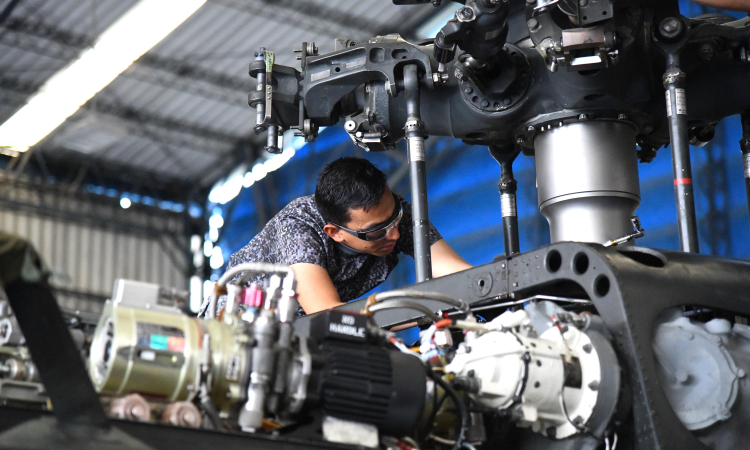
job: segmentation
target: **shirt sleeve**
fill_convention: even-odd
[[[412,206],[400,196],[398,196],[403,208],[403,216],[399,226],[399,231],[400,237],[397,243],[396,250],[413,258],[414,256],[414,242],[412,218]],[[433,224],[430,221],[429,226],[429,236],[430,246],[442,239],[441,235]]]
[[[276,232],[268,246],[272,253],[276,252],[273,257],[276,263],[287,264],[307,263],[317,265],[327,269],[327,253],[324,238],[321,234],[313,225],[309,224],[297,217],[290,216],[278,222]]]

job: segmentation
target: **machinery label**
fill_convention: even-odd
[[[687,115],[685,89],[679,88],[675,89],[676,95],[676,111],[678,115]],[[673,114],[671,96],[671,91],[667,90],[666,92],[667,114],[670,118]]]
[[[410,159],[412,161],[425,161],[425,152],[424,143],[423,139],[419,138],[414,139],[410,138],[408,143],[409,145],[408,147]]]
[[[515,194],[501,194],[501,213],[502,217],[506,217],[517,216],[516,203],[516,199]]]
[[[363,315],[348,312],[329,310],[316,317],[316,319],[311,322],[310,335],[316,339],[327,338],[331,338],[362,342],[367,339],[367,318]]]
[[[225,376],[227,380],[232,381],[236,381],[239,379],[240,369],[240,356],[236,354],[232,354],[229,359],[228,362]]]
[[[341,324],[335,323],[330,323],[329,327],[329,331],[333,333],[342,334],[360,338],[365,338],[366,331],[365,327],[358,327],[350,325]]]
[[[310,81],[313,82],[329,77],[331,75],[330,70],[331,69],[327,69],[325,70],[314,73],[313,72],[310,76]]]
[[[366,59],[362,59],[358,60],[346,63],[345,66],[348,69],[364,66],[366,63]]]
[[[157,350],[166,350],[176,352],[183,352],[185,344],[185,337],[183,331],[178,328],[143,322],[138,322],[136,327],[137,329],[137,345],[141,347],[145,347]]]

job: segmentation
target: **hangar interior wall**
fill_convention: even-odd
[[[186,237],[180,237],[181,224],[177,218],[154,217],[149,211],[126,210],[93,199],[75,198],[64,195],[54,195],[52,200],[45,201],[38,191],[21,186],[0,185],[0,217],[0,229],[24,237],[35,246],[52,272],[51,281],[62,309],[91,317],[100,313],[105,300],[110,298],[115,280],[122,277],[187,290],[187,269],[182,249],[188,245]],[[156,222],[158,228],[150,226]]]

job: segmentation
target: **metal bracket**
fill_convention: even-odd
[[[617,246],[641,237],[645,235],[645,230],[641,228],[639,217],[637,215],[631,217],[631,221],[634,227],[634,232],[632,233],[616,239],[610,240],[602,244],[605,247]]]
[[[266,50],[265,52],[264,59],[266,67],[265,104],[266,102],[265,115],[263,125],[268,125],[271,123],[272,115],[272,82],[271,84],[274,60],[274,52]]]

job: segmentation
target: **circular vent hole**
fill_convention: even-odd
[[[579,252],[574,258],[574,270],[576,274],[581,275],[585,273],[588,269],[589,265],[589,261],[588,257],[585,253]]]
[[[562,258],[560,253],[556,250],[552,250],[547,254],[546,261],[546,267],[548,271],[552,273],[557,272],[560,268],[562,264]]]
[[[608,277],[604,275],[600,275],[596,280],[594,285],[594,289],[597,296],[602,297],[606,296],[610,289],[610,281]]]

